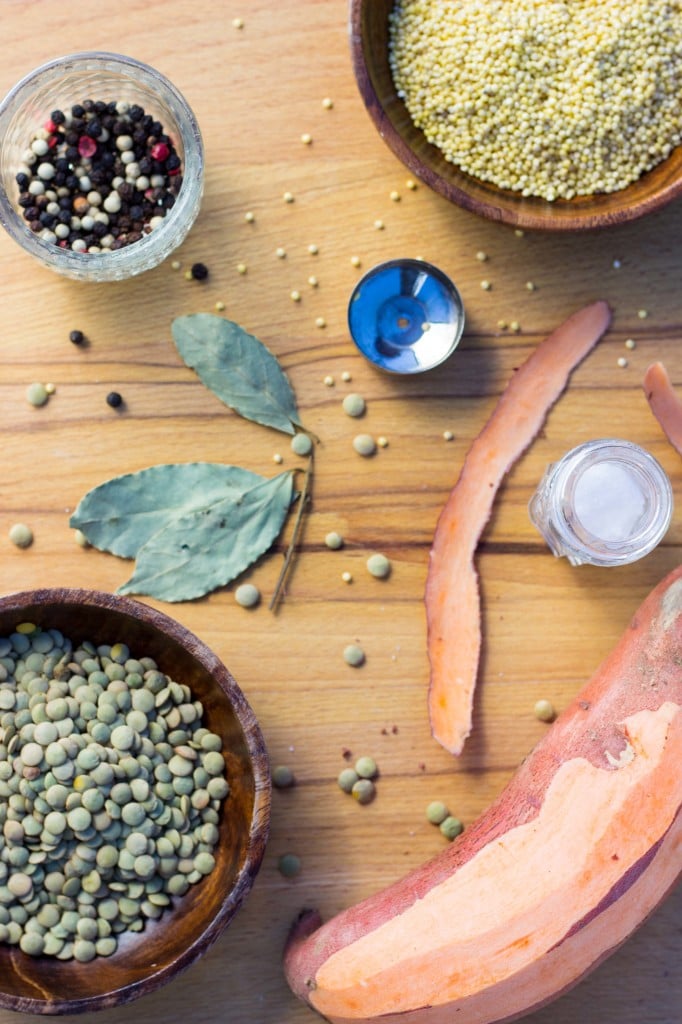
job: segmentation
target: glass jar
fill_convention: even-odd
[[[580,445],[548,467],[529,506],[530,518],[556,556],[566,556],[573,566],[585,563],[603,566],[611,566],[632,562],[646,555],[661,541],[669,526],[673,509],[673,496],[669,479],[660,465],[648,452],[631,442],[614,439],[599,439]]]
[[[17,83],[0,104],[0,223],[20,246],[45,266],[70,278],[89,281],[108,281],[125,279],[157,266],[184,240],[198,213],[203,191],[204,164],[202,138],[194,115],[182,96],[169,80],[154,69],[130,57],[104,52],[91,51],[60,57],[38,67]],[[137,241],[117,250],[94,253],[72,251],[42,238],[29,227],[18,204],[19,191],[15,178],[22,161],[22,155],[54,109],[69,108],[87,98],[97,101],[121,101],[140,106],[162,124],[165,132],[171,137],[181,162],[182,184],[174,206],[167,212],[160,225]]]

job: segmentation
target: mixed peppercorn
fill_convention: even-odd
[[[181,160],[170,137],[159,122],[137,104],[87,100],[72,106],[70,111],[54,110],[43,127],[38,130],[23,155],[23,163],[16,176],[23,216],[33,231],[47,241],[76,252],[91,253],[117,250],[137,241],[156,228],[174,205],[182,183]]]

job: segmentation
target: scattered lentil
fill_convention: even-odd
[[[346,793],[351,794],[354,784],[359,780],[359,776],[355,770],[355,769],[349,767],[342,770],[339,774],[337,780],[338,786]]]
[[[534,706],[534,714],[537,719],[544,722],[552,722],[556,716],[556,711],[552,703],[546,699],[539,699]]]
[[[355,764],[355,771],[359,778],[366,779],[374,779],[378,774],[378,767],[375,760],[371,757],[366,755],[358,758]]]
[[[427,805],[426,812],[427,821],[435,825],[439,825],[449,817],[449,811],[446,805],[440,801],[432,801]]]
[[[14,523],[9,530],[9,539],[16,547],[24,549],[29,547],[33,543],[34,537],[33,532],[28,525],[21,523]]]
[[[296,877],[301,872],[301,861],[299,857],[291,852],[280,856],[278,860],[278,869],[282,876],[288,878]]]
[[[376,452],[376,443],[371,435],[367,434],[358,434],[353,440],[353,448],[358,454],[364,457],[370,457]]]
[[[374,783],[369,779],[360,778],[353,786],[351,790],[352,797],[359,803],[363,805],[370,803],[374,798],[376,794],[376,789]]]
[[[41,407],[48,401],[49,395],[45,386],[45,385],[39,382],[34,382],[27,387],[26,394],[26,398],[29,404],[35,407]]]
[[[549,200],[621,189],[661,161],[681,140],[675,58],[682,43],[682,26],[669,5],[636,0],[624,5],[618,0],[578,0],[570,4],[540,4],[535,0],[518,0],[511,6],[500,0],[490,3],[427,3],[423,0],[399,0],[390,17],[389,59],[396,88],[416,124],[447,159],[470,174],[525,195],[537,195]],[[433,77],[434,52],[438,55],[439,76]]]
[[[353,643],[348,645],[344,648],[343,655],[346,664],[352,667],[359,667],[363,665],[365,661],[365,654],[363,648],[357,644]]]
[[[235,593],[235,600],[238,605],[245,608],[253,608],[259,603],[261,594],[258,587],[253,584],[247,583],[243,583],[236,588]]]
[[[343,397],[342,405],[344,412],[349,416],[355,418],[361,417],[366,412],[366,403],[363,397],[357,393],[350,393]]]
[[[291,440],[290,445],[292,452],[299,456],[308,456],[312,450],[313,444],[311,437],[307,434],[303,432],[296,432]]]
[[[457,836],[463,832],[464,828],[463,823],[456,817],[449,815],[440,823],[439,828],[442,834],[450,841],[454,840]]]
[[[373,553],[368,559],[366,564],[368,572],[373,576],[377,578],[385,578],[389,576],[391,571],[391,562],[386,556],[380,553]]]
[[[284,789],[293,787],[295,783],[295,777],[291,768],[285,765],[276,765],[272,771],[272,782],[274,787],[278,789]]]
[[[343,538],[337,531],[330,531],[325,538],[325,543],[328,548],[332,550],[337,550],[343,547]]]

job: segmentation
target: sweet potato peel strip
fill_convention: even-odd
[[[646,397],[652,412],[659,423],[663,431],[674,448],[682,456],[682,403],[675,392],[665,366],[660,361],[650,365],[644,375],[643,385]]]
[[[447,750],[459,755],[471,730],[474,693],[478,674],[481,640],[481,614],[478,578],[474,557],[478,542],[491,513],[496,493],[505,475],[537,435],[549,411],[565,389],[571,372],[589,353],[610,324],[611,312],[607,303],[600,300],[575,313],[542,342],[516,372],[501,397],[494,412],[468,452],[459,477],[439,517],[430,556],[425,595],[430,676],[428,707],[432,734]]]

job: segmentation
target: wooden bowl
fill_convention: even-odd
[[[389,42],[388,19],[395,0],[350,0],[350,40],[353,68],[362,98],[379,133],[390,148],[412,173],[433,189],[461,207],[490,219],[521,228],[560,231],[577,231],[599,228],[631,221],[660,208],[682,193],[682,147],[678,147],[667,159],[630,186],[610,194],[600,194],[550,202],[539,198],[525,197],[467,175],[445,159],[439,149],[427,141],[422,131],[414,125],[403,101],[397,96],[389,65]]]
[[[169,617],[139,602],[103,593],[72,589],[46,589],[10,595],[0,599],[0,637],[9,636],[20,622],[31,622],[45,629],[56,628],[75,643],[89,639],[96,643],[126,642],[133,657],[151,656],[172,679],[187,684],[204,706],[202,723],[221,736],[230,791],[222,806],[214,871],[189,888],[158,920],[146,922],[142,932],[122,934],[115,954],[86,963],[28,956],[16,946],[0,944],[0,1006],[11,1010],[45,1014],[70,1014],[95,1011],[132,1001],[173,979],[203,955],[231,921],[251,887],[261,863],[268,834],[271,790],[268,761],[263,739],[252,710],[228,670],[199,639]]]

